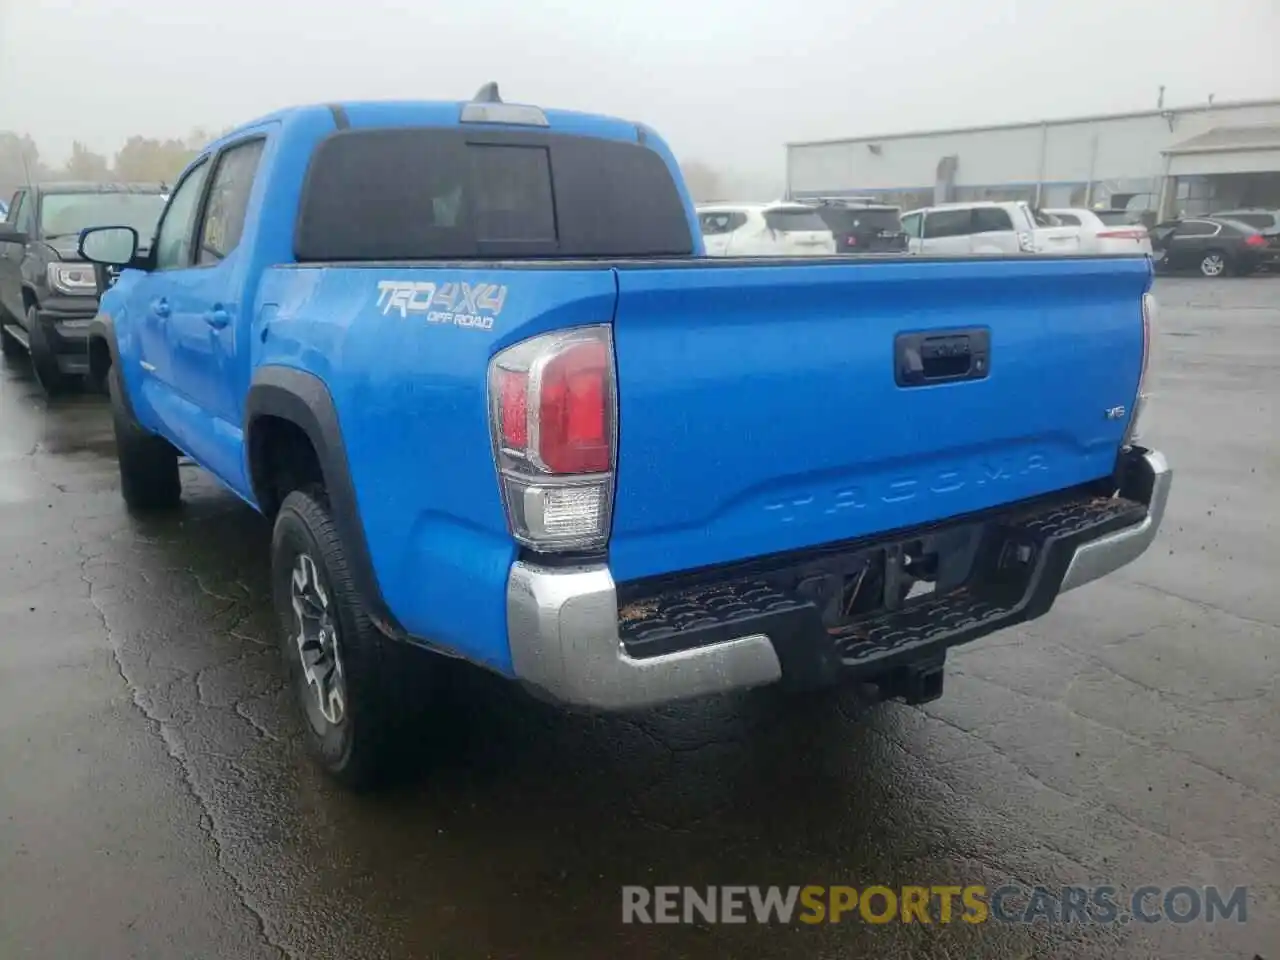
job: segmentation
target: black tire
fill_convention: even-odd
[[[148,432],[135,421],[124,402],[123,389],[118,368],[112,365],[107,377],[123,499],[131,510],[144,511],[173,508],[180,502],[181,490],[177,450],[164,439]]]
[[[411,705],[430,701],[429,685],[438,674],[433,663],[408,661],[411,652],[380,633],[372,622],[356,588],[323,491],[318,486],[289,493],[276,516],[272,540],[273,597],[281,624],[281,650],[302,722],[307,749],[328,775],[352,790],[366,790],[389,782],[402,767],[397,749],[403,731],[415,712]],[[323,604],[299,600],[298,609],[313,612],[307,619],[295,610],[295,588],[303,594],[317,580]],[[332,691],[339,689],[341,710],[335,708]]]
[[[24,353],[24,349],[17,339],[7,332],[8,323],[7,319],[4,315],[0,314],[0,324],[3,324],[4,329],[0,329],[0,350],[5,358],[14,358]]]
[[[66,392],[70,384],[70,378],[59,369],[56,355],[46,339],[35,306],[30,306],[27,315],[27,333],[30,345],[31,360],[36,379],[48,397],[55,397]]]

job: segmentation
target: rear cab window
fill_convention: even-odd
[[[780,232],[825,232],[830,229],[816,209],[808,207],[795,207],[793,208],[775,208],[764,211],[763,215],[766,224],[770,229]]]
[[[316,148],[308,169],[295,230],[294,251],[299,261],[471,259],[537,257],[621,258],[693,255],[694,243],[684,204],[666,163],[656,152],[636,143],[541,132],[476,131],[450,128],[349,129],[331,135]]]

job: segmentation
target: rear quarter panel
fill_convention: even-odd
[[[253,339],[255,365],[281,365],[311,372],[327,383],[337,414],[375,576],[388,607],[408,632],[505,672],[510,670],[504,593],[515,547],[507,529],[490,442],[486,383],[489,358],[507,345],[548,330],[610,321],[616,299],[616,280],[610,268],[507,268],[497,265],[466,268],[373,265],[363,266],[276,268],[265,275]],[[433,284],[436,313],[446,313],[460,283],[506,288],[491,327],[459,326],[419,309],[401,311],[380,298],[380,282]]]

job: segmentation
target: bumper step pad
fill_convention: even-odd
[[[641,659],[726,641],[749,634],[769,635],[782,661],[810,661],[816,652],[829,670],[859,673],[882,670],[922,657],[1044,613],[1050,607],[1077,545],[1142,521],[1147,512],[1143,503],[1118,497],[1080,496],[1018,507],[974,521],[984,524],[983,545],[964,584],[946,593],[925,595],[893,609],[882,609],[835,628],[825,628],[815,604],[770,581],[766,573],[643,596],[620,606],[619,634],[628,656]],[[849,544],[850,554],[885,546],[885,540]],[[1007,570],[1006,558],[1012,550],[1022,563]],[[803,656],[791,656],[790,646],[807,648]],[[909,542],[911,535],[895,536],[893,542]]]

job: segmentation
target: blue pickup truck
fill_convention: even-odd
[[[693,207],[668,146],[647,126],[505,102],[491,85],[469,102],[331,104],[285,110],[236,130],[204,150],[178,181],[151,244],[125,226],[85,230],[79,241],[84,258],[121,269],[91,327],[90,364],[109,386],[124,500],[131,509],[173,508],[180,500],[179,454],[186,454],[273,523],[272,576],[284,647],[311,751],[333,777],[366,786],[395,765],[394,732],[406,707],[427,701],[448,657],[469,660],[563,704],[618,711],[775,683],[803,691],[855,680],[913,704],[940,696],[947,649],[1048,612],[1056,596],[1133,561],[1155,538],[1172,479],[1164,456],[1137,445],[1153,305],[1146,257],[705,259]]]

